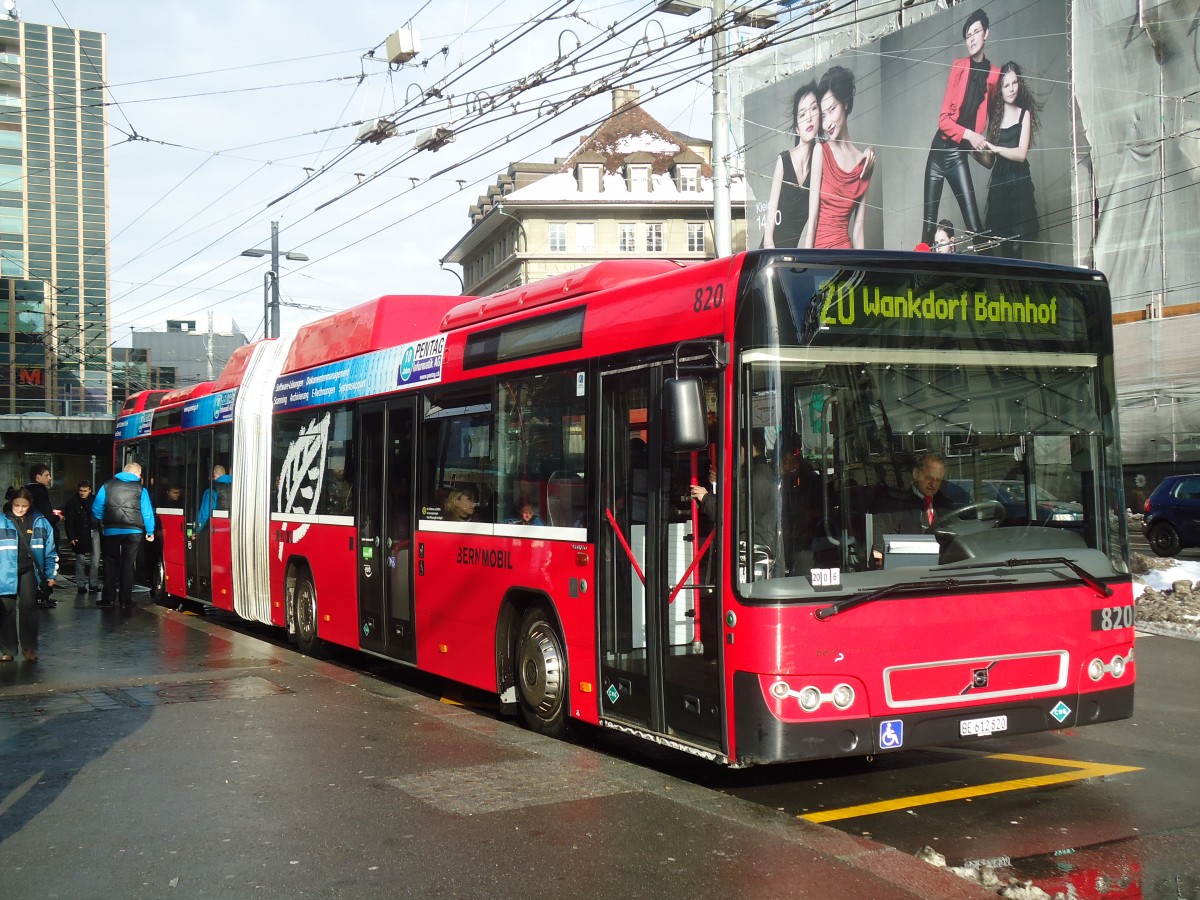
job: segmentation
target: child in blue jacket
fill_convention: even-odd
[[[58,570],[58,563],[54,529],[44,516],[32,509],[33,497],[27,489],[21,488],[15,491],[0,516],[0,663],[11,662],[19,645],[27,662],[37,662],[38,620],[37,599],[39,585],[54,586]]]

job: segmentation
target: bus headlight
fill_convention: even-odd
[[[1105,667],[1102,661],[1097,658],[1092,660],[1087,669],[1088,675],[1091,680],[1098,682],[1103,676],[1105,671]]]
[[[1110,671],[1114,678],[1121,679],[1124,674],[1126,666],[1126,661],[1125,657],[1118,655],[1113,658],[1110,664]]]
[[[816,688],[812,686],[807,686],[799,693],[798,702],[801,708],[807,712],[811,712],[817,709],[821,702],[821,692]]]
[[[834,706],[840,710],[845,710],[853,705],[855,697],[854,690],[850,685],[842,683],[836,686],[832,693],[832,698]]]

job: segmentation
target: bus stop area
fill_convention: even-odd
[[[40,662],[0,665],[0,889],[7,900],[26,898],[259,896],[263,897],[576,897],[933,898],[994,897],[993,893],[897,850],[671,778],[655,770],[532,733],[517,724],[319,660],[153,603],[143,590],[131,612],[95,608],[96,595],[78,595],[68,581],[57,592],[58,608],[41,612]]]

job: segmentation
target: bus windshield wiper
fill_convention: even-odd
[[[846,597],[816,611],[815,618],[822,621],[850,608],[868,603],[887,596],[904,592],[929,591],[945,591],[965,587],[986,586],[1015,583],[1015,579],[968,579],[945,578],[936,580],[924,581],[902,582],[889,585],[873,590],[860,592]]]
[[[1049,557],[1045,558],[1012,558],[999,562],[978,563],[960,566],[948,567],[955,569],[976,569],[1004,567],[1010,568],[1039,565],[1061,565],[1069,569],[1085,584],[1097,592],[1100,596],[1107,597],[1112,596],[1113,592],[1112,588],[1102,583],[1090,573],[1077,563],[1065,557]]]

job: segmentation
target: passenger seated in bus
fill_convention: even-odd
[[[478,507],[478,502],[474,497],[473,492],[460,488],[452,488],[448,494],[443,506],[443,519],[447,521],[473,521]]]
[[[509,520],[508,524],[525,525],[545,525],[544,521],[538,516],[532,504],[528,500],[522,499],[516,504],[514,517]]]
[[[212,472],[212,483],[202,497],[199,509],[197,511],[196,528],[198,532],[205,528],[214,510],[228,510],[230,506],[231,476],[223,465],[214,465]]]

